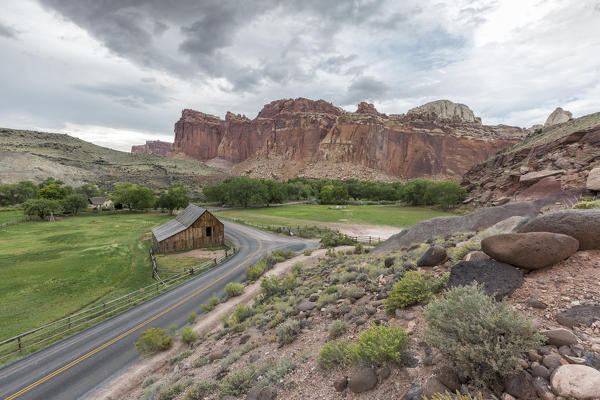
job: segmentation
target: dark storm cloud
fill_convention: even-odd
[[[364,100],[373,101],[379,101],[384,99],[388,93],[390,89],[385,83],[370,76],[363,76],[355,79],[349,86],[345,95],[340,100],[341,104],[345,105],[352,104],[356,104]]]
[[[14,29],[8,26],[4,25],[0,23],[0,37],[11,38],[15,38],[17,34],[17,31]]]
[[[99,83],[94,85],[84,84],[75,84],[72,88],[94,95],[98,95],[105,96],[128,107],[139,108],[144,108],[149,105],[155,105],[167,102],[169,98],[163,94],[167,89],[157,85],[152,85],[147,83],[135,85],[124,85],[108,83]]]

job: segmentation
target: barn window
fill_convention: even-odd
[[[212,227],[206,227],[206,236],[209,237],[211,236],[212,232]]]

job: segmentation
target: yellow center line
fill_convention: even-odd
[[[48,380],[76,365],[102,350],[127,336],[153,321],[169,312],[193,298],[227,277],[247,263],[252,258],[262,250],[263,244],[261,240],[257,238],[256,239],[259,243],[259,248],[241,263],[217,279],[168,308],[150,318],[111,340],[96,348],[84,355],[35,382],[6,398],[4,400],[12,400],[18,397]]]

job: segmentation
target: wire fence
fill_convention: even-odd
[[[171,289],[187,280],[193,276],[200,274],[214,267],[234,255],[236,251],[233,247],[231,252],[227,252],[224,256],[203,262],[177,274],[168,277],[163,280],[158,275],[157,271],[153,269],[153,277],[155,273],[157,282],[109,301],[105,301],[58,320],[0,342],[0,364],[18,356],[25,355],[91,326],[103,320],[115,315]]]

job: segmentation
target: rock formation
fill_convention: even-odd
[[[337,169],[336,165],[353,165],[356,171],[379,171],[390,176],[408,178],[424,177],[444,179],[456,179],[472,166],[492,156],[498,151],[518,142],[524,133],[520,128],[501,126],[484,126],[467,107],[447,101],[434,102],[411,111],[406,115],[387,115],[379,113],[372,104],[360,103],[356,112],[347,112],[323,100],[316,101],[300,98],[274,101],[266,105],[254,120],[228,112],[224,120],[212,115],[186,109],[175,126],[175,139],[172,155],[206,161],[215,157],[244,166],[237,172],[263,177],[284,179],[302,174],[309,169],[315,176],[325,176],[324,170]],[[258,173],[265,165],[269,165],[268,177]],[[350,171],[349,176],[357,176]]]
[[[172,151],[172,143],[170,143],[158,140],[154,141],[147,140],[144,145],[134,145],[131,149],[131,153],[144,154],[153,154],[165,156]]]
[[[572,112],[564,110],[560,107],[558,107],[549,115],[545,123],[544,122],[544,127],[548,127],[554,125],[566,122],[572,119]]]

